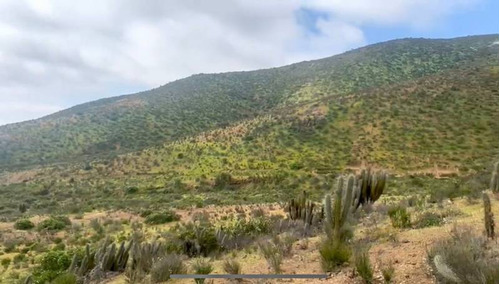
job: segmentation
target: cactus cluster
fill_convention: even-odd
[[[499,191],[499,164],[498,161],[495,165],[495,169],[493,170],[491,179],[490,184],[490,188],[494,193],[498,193]]]
[[[358,178],[359,190],[359,195],[356,204],[356,208],[367,203],[373,203],[379,199],[383,192],[385,188],[387,181],[387,173],[372,173],[370,168],[367,170],[363,170]]]
[[[307,200],[307,195],[304,190],[303,193],[299,198],[290,200],[286,207],[288,215],[291,220],[302,220],[305,224],[312,225],[315,213],[315,203],[311,201]]]
[[[110,271],[125,271],[129,257],[129,252],[132,246],[133,242],[129,242],[127,246],[123,241],[117,249],[116,244],[106,240],[98,249],[91,253],[90,247],[87,243],[85,250],[85,254],[80,263],[78,258],[75,254],[68,271],[80,277],[90,274],[92,277]]]
[[[334,240],[340,240],[342,231],[350,214],[356,210],[359,196],[359,189],[356,185],[356,178],[352,175],[347,178],[347,184],[344,186],[344,177],[339,177],[337,187],[334,193],[334,198],[329,194],[325,195],[324,203],[325,221],[324,226],[327,237]]]
[[[132,246],[130,260],[128,266],[133,270],[137,270],[139,269],[143,271],[149,271],[152,266],[154,260],[160,257],[163,253],[162,245],[158,242],[154,242],[150,243],[136,243]]]

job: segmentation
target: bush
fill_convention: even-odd
[[[398,228],[407,228],[411,226],[411,218],[410,213],[407,212],[406,208],[399,206],[395,206],[397,207],[393,207],[388,210],[388,214],[391,220],[393,227]]]
[[[195,274],[209,274],[213,271],[213,267],[208,259],[198,258],[194,260],[193,259],[192,267]],[[199,279],[195,279],[195,282],[200,284],[204,283],[205,279],[203,278],[197,278]]]
[[[392,264],[392,262],[388,262],[387,264],[381,264],[380,262],[379,266],[385,283],[390,283],[393,277],[394,273],[394,267]]]
[[[64,251],[49,251],[42,256],[40,261],[40,265],[34,269],[33,274],[35,284],[36,283],[49,283],[67,270],[70,265],[71,261],[71,257]]]
[[[54,284],[75,284],[77,283],[77,279],[75,275],[71,273],[63,273],[55,278],[51,283]]]
[[[284,256],[290,256],[291,254],[291,252],[294,242],[298,239],[295,237],[290,233],[283,233],[277,241],[277,246],[278,244]]]
[[[351,255],[351,250],[344,242],[340,241],[329,240],[325,240],[321,245],[319,252],[321,257],[321,263],[322,267],[325,272],[329,272],[333,271],[340,265],[344,263],[348,262]]]
[[[152,225],[163,224],[171,222],[180,220],[180,216],[178,215],[173,211],[168,210],[160,213],[155,213],[148,215],[145,219],[145,223],[148,224]]]
[[[455,227],[452,232],[450,237],[439,242],[434,245],[429,252],[429,260],[437,277],[448,282],[473,283],[498,283],[499,277],[498,247],[494,244],[490,246],[484,237],[475,235],[473,228],[463,227],[459,228]]]
[[[241,274],[241,266],[239,262],[233,259],[226,259],[223,263],[223,270],[228,274]]]
[[[281,248],[275,244],[270,242],[263,242],[259,244],[259,247],[264,257],[272,269],[274,273],[278,274],[281,273],[281,267],[282,259],[283,257]]]
[[[231,175],[228,173],[223,172],[223,173],[218,174],[215,179],[214,186],[217,188],[224,188],[230,184],[232,179]]]
[[[17,220],[14,225],[14,228],[18,230],[29,230],[33,228],[34,228],[34,223],[27,219],[19,219],[21,220]]]
[[[9,266],[11,262],[11,259],[9,258],[3,258],[0,262],[0,264],[5,268],[3,269],[7,269]]]
[[[50,231],[58,231],[62,230],[68,226],[69,225],[71,225],[71,222],[68,217],[64,216],[54,216],[44,220],[38,224],[37,229],[39,231],[45,230]]]
[[[40,268],[43,270],[61,271],[66,270],[69,266],[71,262],[71,258],[67,253],[66,251],[49,251],[42,256],[40,263]]]
[[[362,277],[365,283],[372,283],[373,279],[373,270],[372,270],[368,252],[368,249],[364,248],[360,248],[355,251],[354,256],[354,262],[357,273]]]
[[[414,223],[415,228],[421,228],[435,226],[439,226],[443,224],[443,219],[442,215],[437,213],[431,212],[426,212],[422,214],[421,214]]]
[[[167,255],[163,257],[159,260],[155,262],[151,270],[151,278],[153,282],[163,282],[169,280],[171,274],[182,274],[186,272],[186,269],[180,256],[172,254],[171,255]]]
[[[14,264],[20,263],[26,260],[26,255],[22,253],[21,253],[14,256],[13,261]]]
[[[140,190],[137,187],[133,186],[131,187],[126,188],[125,193],[128,194],[135,194]]]

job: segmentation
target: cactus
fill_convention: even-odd
[[[498,193],[499,191],[499,164],[498,162],[495,164],[495,168],[493,172],[492,173],[491,181],[490,182],[490,188],[494,193]]]
[[[315,213],[315,204],[311,201],[307,201],[307,195],[304,190],[303,193],[298,199],[293,199],[287,204],[286,208],[288,215],[291,220],[302,220],[305,224],[309,226],[313,224],[313,220],[319,220]]]
[[[483,203],[485,219],[484,221],[485,223],[485,228],[486,236],[489,238],[494,239],[495,237],[495,224],[493,214],[491,210],[491,203],[489,197],[486,193],[483,193]]]
[[[90,247],[87,243],[85,253],[79,265],[76,255],[73,258],[68,271],[80,277],[86,276],[87,274],[97,275],[102,272],[111,271],[118,271],[120,272],[125,270],[129,257],[129,252],[133,242],[131,241],[127,247],[123,241],[117,251],[116,244],[112,243],[107,239],[97,250],[91,252]]]
[[[359,194],[356,198],[356,208],[367,203],[373,203],[379,199],[383,192],[385,188],[387,180],[387,173],[372,173],[370,168],[367,170],[363,170],[358,178],[359,182]]]
[[[327,237],[334,240],[340,240],[342,230],[350,214],[354,212],[355,208],[354,204],[357,204],[354,198],[360,194],[356,193],[358,189],[355,185],[355,180],[354,176],[349,176],[347,184],[344,188],[344,178],[339,176],[339,178],[334,198],[333,207],[332,206],[332,198],[330,194],[326,194],[324,202],[325,220],[324,226]]]

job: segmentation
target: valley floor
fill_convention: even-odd
[[[397,229],[393,227],[385,212],[385,202],[375,205],[360,216],[354,229],[355,235],[353,242],[363,241],[370,244],[369,255],[374,272],[374,283],[385,283],[379,266],[391,263],[394,268],[392,283],[435,283],[436,279],[428,260],[428,250],[439,240],[450,236],[450,231],[456,226],[469,226],[471,231],[481,234],[484,230],[482,201],[462,198],[454,201],[444,201],[441,205],[429,204],[421,208],[411,208],[410,210],[414,216],[427,211],[446,213],[442,225],[419,228]],[[323,233],[312,237],[297,240],[293,245],[290,254],[284,258],[281,267],[283,274],[322,274],[320,256],[318,251]],[[225,274],[222,268],[223,260],[229,258],[237,260],[241,265],[243,274],[263,274],[272,273],[268,264],[255,245],[241,250],[234,250],[224,255],[219,255],[211,260],[214,269],[212,274]],[[266,215],[285,215],[279,204],[260,204],[262,205],[211,207],[177,211],[181,218],[178,222],[186,222],[201,214],[219,221],[222,216],[237,213],[248,216],[257,208],[262,209]],[[336,272],[330,274],[327,280],[294,280],[256,281],[244,280],[239,283],[270,283],[279,282],[308,283],[364,283],[351,264],[345,264]],[[93,212],[71,217],[72,222],[88,229],[94,219],[105,220],[109,222],[143,222],[144,218],[130,213],[117,211],[113,212]],[[50,236],[37,233],[14,230],[14,223],[4,222],[0,224],[1,237],[4,242],[10,238],[20,238],[26,240],[38,240],[42,239],[53,240],[59,238],[67,241],[71,236],[72,232],[64,231]],[[12,266],[0,270],[0,283],[18,283],[11,277],[19,277],[34,265],[17,267]],[[146,226],[142,229],[144,234],[152,240],[157,233],[173,227],[175,222],[164,225]],[[126,278],[123,274],[112,273],[98,283],[127,283]],[[498,199],[492,195],[492,205],[494,216],[498,216]],[[18,253],[14,251],[0,255],[0,260],[15,257]],[[229,280],[208,280],[204,283],[229,283]],[[192,283],[192,280],[172,280],[172,283]],[[42,216],[30,218],[35,223],[41,222]],[[26,252],[27,257],[37,257],[35,252]],[[496,228],[498,228],[498,218],[495,217]],[[131,232],[125,227],[124,232]]]

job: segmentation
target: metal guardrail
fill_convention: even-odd
[[[246,279],[305,279],[325,279],[329,276],[326,274],[172,274],[169,278],[176,279]]]

